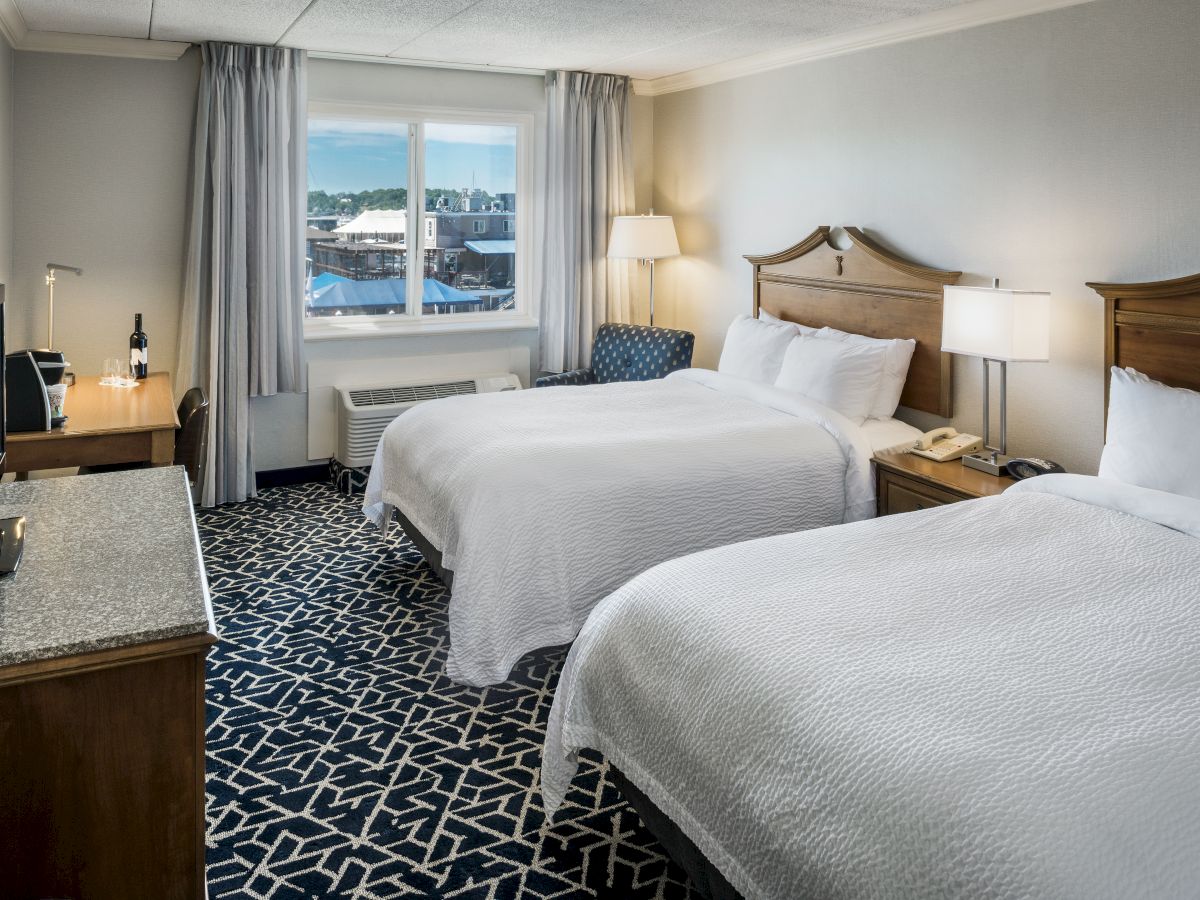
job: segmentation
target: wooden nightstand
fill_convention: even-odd
[[[881,516],[918,510],[965,500],[1000,494],[1015,482],[1009,477],[997,477],[963,466],[960,460],[941,463],[908,453],[875,455],[874,460],[877,471],[877,515]]]

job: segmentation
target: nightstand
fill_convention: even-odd
[[[908,512],[961,501],[1000,494],[1015,482],[1011,477],[997,477],[963,466],[960,459],[941,463],[909,453],[875,455],[874,460],[877,472],[877,516]]]

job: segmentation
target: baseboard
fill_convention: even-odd
[[[329,477],[329,469],[327,463],[313,465],[256,472],[256,488],[260,490],[277,487],[304,483],[328,481]]]

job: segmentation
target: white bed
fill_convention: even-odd
[[[961,273],[931,269],[893,255],[855,228],[845,230],[854,246],[838,250],[823,225],[797,245],[766,257],[753,257],[755,314],[730,326],[745,340],[725,345],[719,372],[686,370],[659,381],[545,389],[444,399],[412,409],[384,432],[369,478],[363,512],[383,528],[395,514],[438,575],[450,586],[448,674],[457,681],[479,686],[504,681],[518,659],[532,649],[571,642],[595,604],[635,574],[672,557],[740,540],[869,518],[875,508],[869,456],[915,439],[918,431],[890,417],[898,406],[945,415],[949,414],[950,362],[940,351],[942,289]],[[794,353],[802,331],[807,350]]]
[[[869,518],[874,513],[870,433],[831,410],[780,389],[694,368],[652,381],[457,397],[415,408],[388,426],[372,467],[363,509],[378,524],[394,505],[441,555],[442,566],[453,571],[447,673],[457,681],[479,686],[504,681],[515,661],[532,649],[571,642],[595,603],[640,571],[675,556],[744,539]],[[873,426],[886,447],[918,432],[894,421]]]
[[[553,811],[569,786],[579,748],[599,749],[747,898],[908,898],[927,897],[1066,898],[1195,897],[1200,874],[1200,501],[1083,475],[1034,478],[994,498],[801,534],[772,537],[672,560],[640,576],[599,604],[571,649],[551,713],[542,773],[544,801]]]

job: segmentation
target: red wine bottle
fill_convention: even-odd
[[[148,339],[142,328],[142,314],[138,312],[135,316],[135,328],[129,339],[130,353],[130,371],[139,380],[146,378],[148,373]]]

